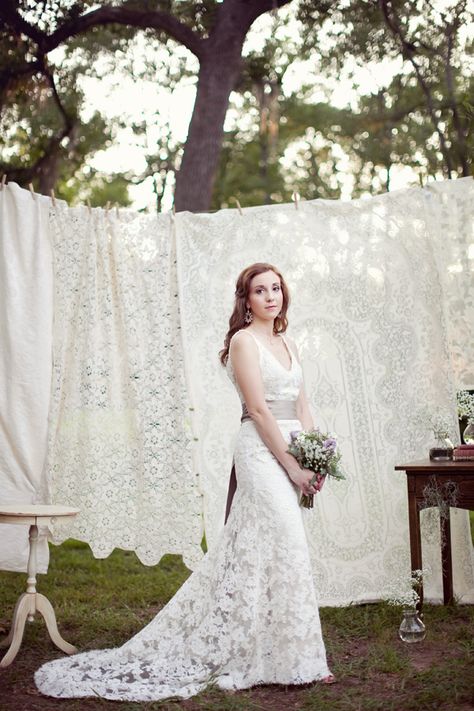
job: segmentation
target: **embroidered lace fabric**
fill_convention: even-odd
[[[96,695],[115,700],[151,701],[175,696],[187,699],[213,682],[221,689],[236,690],[264,683],[300,684],[319,679],[329,674],[327,665],[309,553],[297,491],[278,462],[261,440],[252,421],[246,421],[241,425],[234,452],[238,485],[228,520],[217,542],[172,599],[143,630],[118,649],[91,651],[47,663],[36,672],[35,681],[41,693],[56,697],[79,697]],[[297,399],[302,379],[301,367],[293,354],[290,370],[286,370],[264,346],[257,341],[266,399]],[[281,420],[278,425],[288,441],[290,431],[301,427],[298,420]],[[227,367],[228,376],[236,385],[230,356]]]
[[[174,242],[169,216],[140,215],[80,207],[70,208],[60,201],[49,216],[54,260],[54,295],[53,372],[47,464],[41,501],[59,502],[81,509],[74,521],[58,520],[52,527],[52,539],[57,544],[71,537],[88,543],[96,557],[105,558],[117,547],[135,551],[141,562],[155,566],[165,553],[181,553],[187,566],[193,568],[202,557],[202,506],[199,482],[192,461],[193,437],[189,396],[185,378]]]
[[[233,446],[239,428],[240,404],[234,390],[216,365],[215,343],[219,343],[232,308],[236,275],[250,263],[268,261],[280,269],[290,289],[289,334],[296,341],[304,370],[306,392],[315,421],[323,430],[336,433],[347,480],[327,483],[312,512],[303,512],[320,604],[332,606],[381,600],[399,591],[401,576],[408,584],[410,567],[406,475],[393,469],[395,464],[425,458],[434,441],[429,425],[430,414],[439,411],[449,416],[452,441],[459,437],[455,399],[455,389],[474,387],[474,342],[471,325],[474,321],[474,180],[467,178],[430,183],[430,188],[402,190],[350,202],[316,200],[284,205],[273,205],[204,214],[178,213],[175,225],[183,331],[185,364],[193,390],[200,482],[202,486],[206,539],[210,549],[218,540],[227,482],[221,471],[230,470]],[[451,509],[451,528],[455,597],[463,603],[474,603],[474,556],[467,510]],[[423,564],[433,572],[424,581],[425,600],[442,602],[442,577],[438,527],[433,520],[427,527],[422,514]]]

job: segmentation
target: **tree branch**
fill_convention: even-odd
[[[35,27],[29,23],[19,14],[16,5],[18,4],[10,0],[4,0],[0,5],[0,20],[4,21],[0,24],[1,29],[3,24],[8,26],[18,34],[23,34],[33,40],[39,47],[47,36],[44,32]]]
[[[434,128],[439,138],[441,152],[444,159],[447,175],[449,179],[451,178],[452,166],[448,147],[446,142],[446,138],[441,128],[437,118],[430,88],[424,78],[419,65],[415,58],[416,50],[416,46],[406,40],[399,22],[395,11],[392,6],[393,19],[391,15],[389,6],[390,0],[378,0],[380,6],[387,25],[396,39],[400,41],[404,55],[409,60],[412,65],[422,90],[425,95],[429,114]]]
[[[130,3],[126,2],[119,6],[103,6],[72,19],[67,20],[53,32],[49,35],[28,23],[18,12],[12,0],[3,0],[0,9],[0,18],[16,32],[26,35],[36,43],[44,55],[59,46],[64,41],[97,26],[112,24],[126,25],[138,28],[161,30],[174,39],[185,46],[200,59],[201,52],[205,40],[196,32],[170,14],[162,11],[146,11],[140,10],[135,7],[126,7]]]
[[[55,48],[64,41],[97,26],[111,24],[116,24],[132,26],[137,28],[161,30],[174,39],[185,46],[200,59],[205,40],[196,32],[170,14],[159,11],[145,11],[129,8],[125,4],[121,6],[105,6],[89,12],[75,19],[67,21],[47,38],[44,51],[48,52]]]
[[[70,132],[72,128],[74,123],[71,117],[69,116],[64,107],[59,96],[54,78],[48,67],[44,63],[42,71],[44,75],[51,87],[54,101],[57,107],[59,112],[63,118],[66,135]],[[63,135],[60,140],[65,137]]]

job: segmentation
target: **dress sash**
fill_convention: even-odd
[[[276,420],[297,420],[296,404],[296,400],[273,400],[271,401],[265,401]],[[225,524],[231,509],[232,502],[237,486],[237,482],[235,470],[235,464],[233,460],[230,475],[225,516]],[[242,403],[242,409],[241,424],[252,419],[249,414],[245,403]]]

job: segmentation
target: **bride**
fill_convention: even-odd
[[[97,696],[113,700],[148,701],[195,695],[212,683],[225,690],[245,689],[258,684],[302,684],[318,680],[329,684],[335,680],[327,665],[307,542],[299,502],[299,493],[316,493],[317,489],[309,485],[310,471],[302,469],[287,449],[291,430],[314,427],[302,384],[302,371],[293,342],[285,336],[289,295],[283,277],[273,265],[258,262],[246,268],[237,279],[234,308],[220,358],[240,397],[243,408],[242,423],[236,445],[227,504],[226,522],[218,541],[170,601],[149,624],[120,648],[90,651],[45,663],[34,676],[41,693],[60,698]]]

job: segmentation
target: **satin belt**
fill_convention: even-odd
[[[275,400],[271,401],[265,401],[276,420],[297,420],[296,405],[296,400]],[[237,482],[234,462],[233,462],[229,481],[225,517],[225,524],[231,509],[232,502],[237,486]],[[242,403],[242,410],[241,423],[251,420],[245,403]]]
[[[293,420],[298,419],[296,411],[296,400],[275,400],[271,401],[265,401],[276,420],[286,420],[284,419]],[[242,403],[242,412],[241,423],[251,419],[245,403]]]

